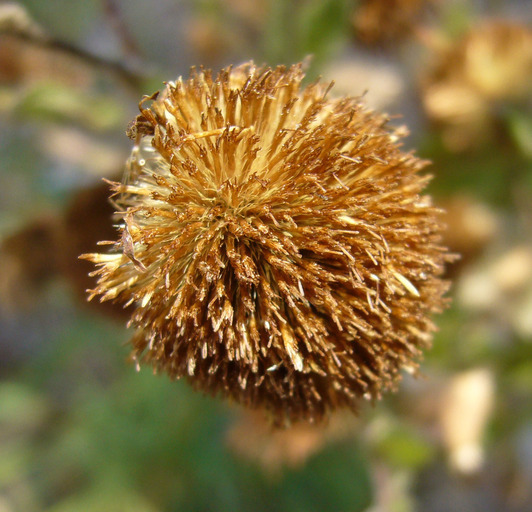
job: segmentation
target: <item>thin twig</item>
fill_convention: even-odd
[[[127,58],[132,59],[133,62],[140,61],[142,56],[139,46],[125,22],[121,9],[116,0],[102,0],[104,10],[114,31],[117,35],[121,43],[123,52]]]
[[[140,90],[146,77],[137,71],[131,69],[120,61],[110,60],[69,43],[44,34],[31,31],[22,31],[14,29],[9,29],[1,32],[1,33],[15,37],[27,43],[32,44],[53,51],[59,52],[73,57],[96,69],[107,71],[113,75],[128,86]]]

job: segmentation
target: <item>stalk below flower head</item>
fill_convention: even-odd
[[[304,87],[302,66],[267,68],[249,63],[221,70],[216,76],[204,69],[193,69],[190,78],[167,83],[162,92],[140,102],[140,114],[128,129],[136,142],[129,160],[124,182],[111,184],[121,210],[120,237],[108,253],[84,255],[97,265],[98,284],[89,296],[136,305],[130,323],[135,329],[132,358],[176,378],[185,377],[196,389],[224,396],[248,407],[266,409],[274,421],[283,425],[297,420],[318,421],[339,407],[356,408],[361,398],[374,399],[397,384],[401,369],[414,369],[424,347],[429,344],[434,327],[429,315],[442,309],[447,285],[440,278],[448,254],[441,244],[440,214],[421,193],[429,179],[418,173],[427,163],[401,150],[398,142],[404,131],[387,128],[387,118],[366,109],[360,98],[330,98],[330,85],[318,82]]]

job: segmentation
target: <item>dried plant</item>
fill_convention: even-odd
[[[522,24],[504,20],[489,20],[474,26],[459,40],[445,47],[435,55],[435,62],[422,79],[424,105],[429,118],[442,128],[444,141],[451,150],[462,150],[477,146],[497,135],[497,117],[502,110],[501,105],[507,104],[526,105],[529,101],[532,91],[532,30]]]
[[[358,39],[367,44],[394,44],[411,36],[422,19],[424,13],[436,4],[438,0],[361,0],[354,11],[352,21]]]
[[[142,100],[140,113],[128,130],[135,143],[124,182],[111,184],[121,211],[120,238],[107,253],[84,255],[97,265],[98,284],[89,296],[136,305],[130,323],[136,327],[132,357],[137,363],[145,362],[175,378],[186,377],[197,389],[223,395],[248,407],[268,409],[273,420],[282,425],[293,420],[319,421],[336,407],[356,408],[360,398],[374,399],[398,383],[401,369],[413,370],[434,329],[429,314],[441,310],[447,285],[440,278],[448,256],[441,244],[439,213],[421,193],[429,179],[418,173],[426,163],[400,149],[398,142],[405,129],[389,130],[386,117],[367,110],[359,98],[328,99],[330,86],[319,82],[304,87],[302,65],[270,69],[249,64],[222,70],[216,77],[208,70],[193,70],[190,79],[169,82],[161,93]]]

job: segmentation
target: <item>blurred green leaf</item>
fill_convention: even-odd
[[[397,467],[405,469],[418,469],[430,462],[434,458],[436,451],[434,445],[428,440],[422,437],[419,431],[414,428],[410,428],[404,425],[395,425],[391,430],[376,446],[376,450],[384,460]]]
[[[121,488],[130,488],[142,494],[144,500],[156,508],[172,505],[172,510],[188,511],[211,510],[214,502],[218,510],[269,512],[275,503],[275,510],[290,512],[297,511],[348,510],[354,512],[365,510],[371,501],[371,487],[367,464],[357,447],[351,444],[329,447],[311,459],[305,468],[287,471],[275,478],[266,475],[258,468],[238,459],[225,447],[224,435],[227,425],[227,415],[221,402],[197,394],[184,382],[171,382],[165,377],[154,376],[149,370],[138,373],[130,372],[116,382],[104,393],[93,390],[64,419],[62,427],[55,430],[55,440],[40,457],[36,468],[48,479],[47,488],[60,490],[69,475],[85,475],[74,502],[66,502],[76,510],[85,503],[80,496],[89,493],[90,486],[99,486],[106,481],[119,482]],[[53,512],[69,509],[54,507]],[[104,510],[114,510],[112,503]],[[45,468],[54,468],[52,473]]]
[[[352,3],[345,0],[315,0],[306,2],[298,19],[300,36],[300,59],[311,54],[314,60],[313,64],[318,70],[345,38],[346,33],[349,26],[349,15],[352,8]]]
[[[508,109],[505,113],[505,119],[514,142],[515,142],[516,146],[525,157],[532,158],[532,113],[515,109]]]
[[[297,2],[290,2],[283,0],[271,0],[269,17],[266,23],[263,44],[263,50],[267,61],[273,64],[283,63],[290,64],[300,61],[311,55],[310,69],[307,74],[310,78],[318,74],[321,66],[339,47],[343,43],[347,41],[346,35],[349,27],[349,14],[352,8],[352,3],[347,0],[305,0]]]
[[[12,439],[10,443],[3,443],[0,447],[0,488],[15,484],[26,476],[31,473],[32,468],[31,463],[32,458],[31,453],[31,445],[25,440],[14,441]]]
[[[95,2],[74,0],[54,0],[51,2],[44,2],[41,0],[25,0],[22,2],[33,18],[37,21],[49,32],[57,36],[66,38],[69,40],[77,40],[89,31],[98,17],[101,7]]]
[[[441,15],[443,31],[450,35],[451,37],[458,38],[468,29],[475,18],[474,6],[472,2],[460,0],[448,0],[442,3],[442,11]]]
[[[50,121],[61,122],[68,122],[84,126],[95,131],[104,131],[123,126],[126,115],[119,102],[110,97],[96,96],[66,87],[56,83],[39,83],[26,90],[19,96],[18,101],[14,108],[14,114],[21,117],[37,118]]]
[[[43,397],[39,394],[34,392],[28,387],[16,382],[5,382],[0,384],[0,418],[0,432],[6,434],[6,432],[19,433],[24,430],[31,430],[37,428],[44,420],[48,412],[48,405]]]
[[[133,489],[121,487],[116,482],[108,481],[106,485],[96,486],[85,492],[77,494],[63,500],[59,503],[46,509],[46,512],[137,512],[158,512],[162,510],[151,503]]]
[[[448,151],[434,134],[429,134],[419,145],[419,153],[421,157],[431,160],[432,164],[429,170],[435,176],[430,185],[430,190],[433,195],[447,197],[459,192],[464,193],[498,206],[508,206],[513,199],[513,192],[512,188],[515,176],[520,174],[523,166],[523,158],[514,151],[494,144],[487,145],[474,151],[459,153],[452,153]]]
[[[513,366],[509,369],[507,378],[511,386],[517,391],[526,396],[527,394],[529,397],[532,392],[532,361],[528,355],[528,358]],[[531,411],[532,413],[532,406]]]

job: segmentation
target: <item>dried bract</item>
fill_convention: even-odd
[[[402,132],[388,130],[386,117],[368,111],[358,98],[328,99],[330,86],[318,83],[302,87],[304,74],[300,65],[272,69],[250,64],[224,69],[216,76],[205,70],[193,70],[191,78],[168,83],[158,97],[141,102],[142,124],[151,123],[153,130],[137,131],[137,142],[129,159],[125,182],[112,185],[118,204],[123,206],[120,238],[109,253],[87,255],[97,266],[98,284],[90,295],[137,305],[130,322],[137,328],[132,340],[134,360],[147,363],[175,378],[186,377],[197,389],[221,394],[248,407],[267,409],[276,423],[319,420],[334,408],[355,407],[361,396],[372,400],[397,384],[401,368],[413,369],[434,328],[428,316],[443,307],[446,285],[440,278],[447,255],[440,242],[442,227],[428,197],[420,195],[428,180],[417,173],[426,163],[399,149],[398,140]]]

